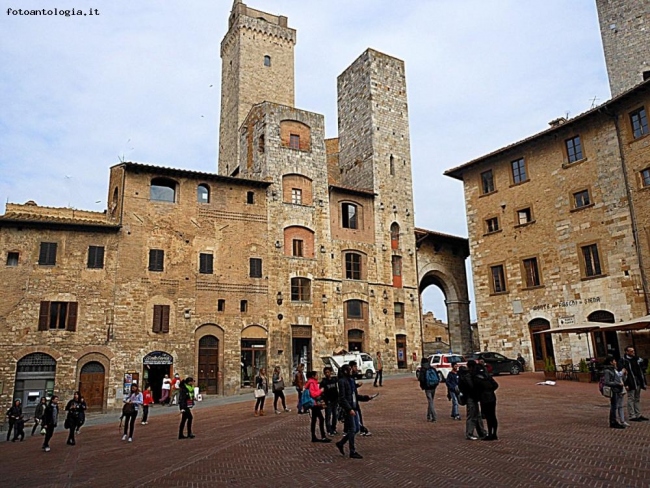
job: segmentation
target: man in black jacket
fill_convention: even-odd
[[[644,372],[642,368],[642,359],[635,355],[635,349],[631,345],[625,348],[625,353],[619,364],[620,369],[626,369],[627,373],[627,378],[625,382],[625,386],[628,394],[627,404],[629,421],[648,421],[649,419],[641,415],[640,404],[640,395],[641,391],[646,389],[646,384]]]
[[[350,445],[350,458],[357,459],[362,459],[362,456],[356,452],[354,440],[356,434],[359,430],[359,423],[357,413],[357,393],[355,380],[350,376],[351,368],[348,364],[344,364],[340,370],[341,377],[338,382],[339,398],[339,402],[344,414],[344,425],[345,433],[341,441],[334,443],[343,456],[345,455],[344,446],[348,441]]]
[[[486,433],[480,412],[478,392],[474,384],[473,377],[477,364],[475,360],[469,360],[466,367],[461,367],[459,371],[459,389],[466,400],[466,439],[471,440],[477,440],[486,436]],[[476,429],[476,435],[473,434]]]
[[[43,422],[43,426],[46,430],[46,432],[42,448],[46,452],[50,452],[49,442],[53,435],[55,429],[57,425],[58,417],[58,396],[53,395],[45,410],[42,422]]]
[[[332,367],[328,366],[323,369],[324,376],[319,385],[324,391],[323,396],[326,404],[325,413],[325,422],[328,435],[332,436],[337,434],[336,430],[337,418],[336,418],[338,403],[338,379],[333,376],[333,371]]]

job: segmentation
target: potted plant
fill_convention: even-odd
[[[556,380],[557,378],[556,367],[553,358],[548,355],[545,359],[544,372],[544,376],[546,380]]]
[[[575,373],[578,381],[583,382],[590,382],[591,378],[589,367],[585,359],[581,359],[578,366],[578,372]]]

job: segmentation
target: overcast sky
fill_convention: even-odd
[[[121,159],[171,167],[216,172],[220,92],[220,43],[226,31],[232,0],[76,0],[70,3],[51,0],[0,0],[0,183],[0,201],[18,203],[34,200],[39,204],[101,211],[106,208],[109,167]],[[416,218],[416,226],[467,237],[462,184],[441,174],[450,168],[545,129],[549,121],[560,116],[574,116],[610,98],[594,0],[248,0],[248,6],[289,17],[289,25],[298,31],[295,52],[296,107],[326,115],[327,138],[337,136],[336,77],[369,46],[406,62]],[[7,9],[72,8],[99,10],[99,16],[7,16]],[[441,293],[432,286],[424,294],[424,308],[446,319]]]

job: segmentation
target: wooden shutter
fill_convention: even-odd
[[[77,320],[78,302],[68,302],[67,313],[66,330],[73,332],[77,331],[76,330]]]
[[[47,331],[49,328],[49,319],[50,301],[41,301],[40,304],[39,320],[38,325],[38,331]]]
[[[160,305],[154,305],[153,322],[153,327],[152,329],[154,333],[158,333],[161,332],[162,314],[162,306]]]
[[[162,310],[161,325],[161,332],[166,333],[170,332],[169,331],[170,307],[170,306],[166,305],[165,306],[161,306]]]

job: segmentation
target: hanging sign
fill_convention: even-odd
[[[143,358],[143,365],[173,365],[173,356],[167,353],[160,351],[154,351]]]

